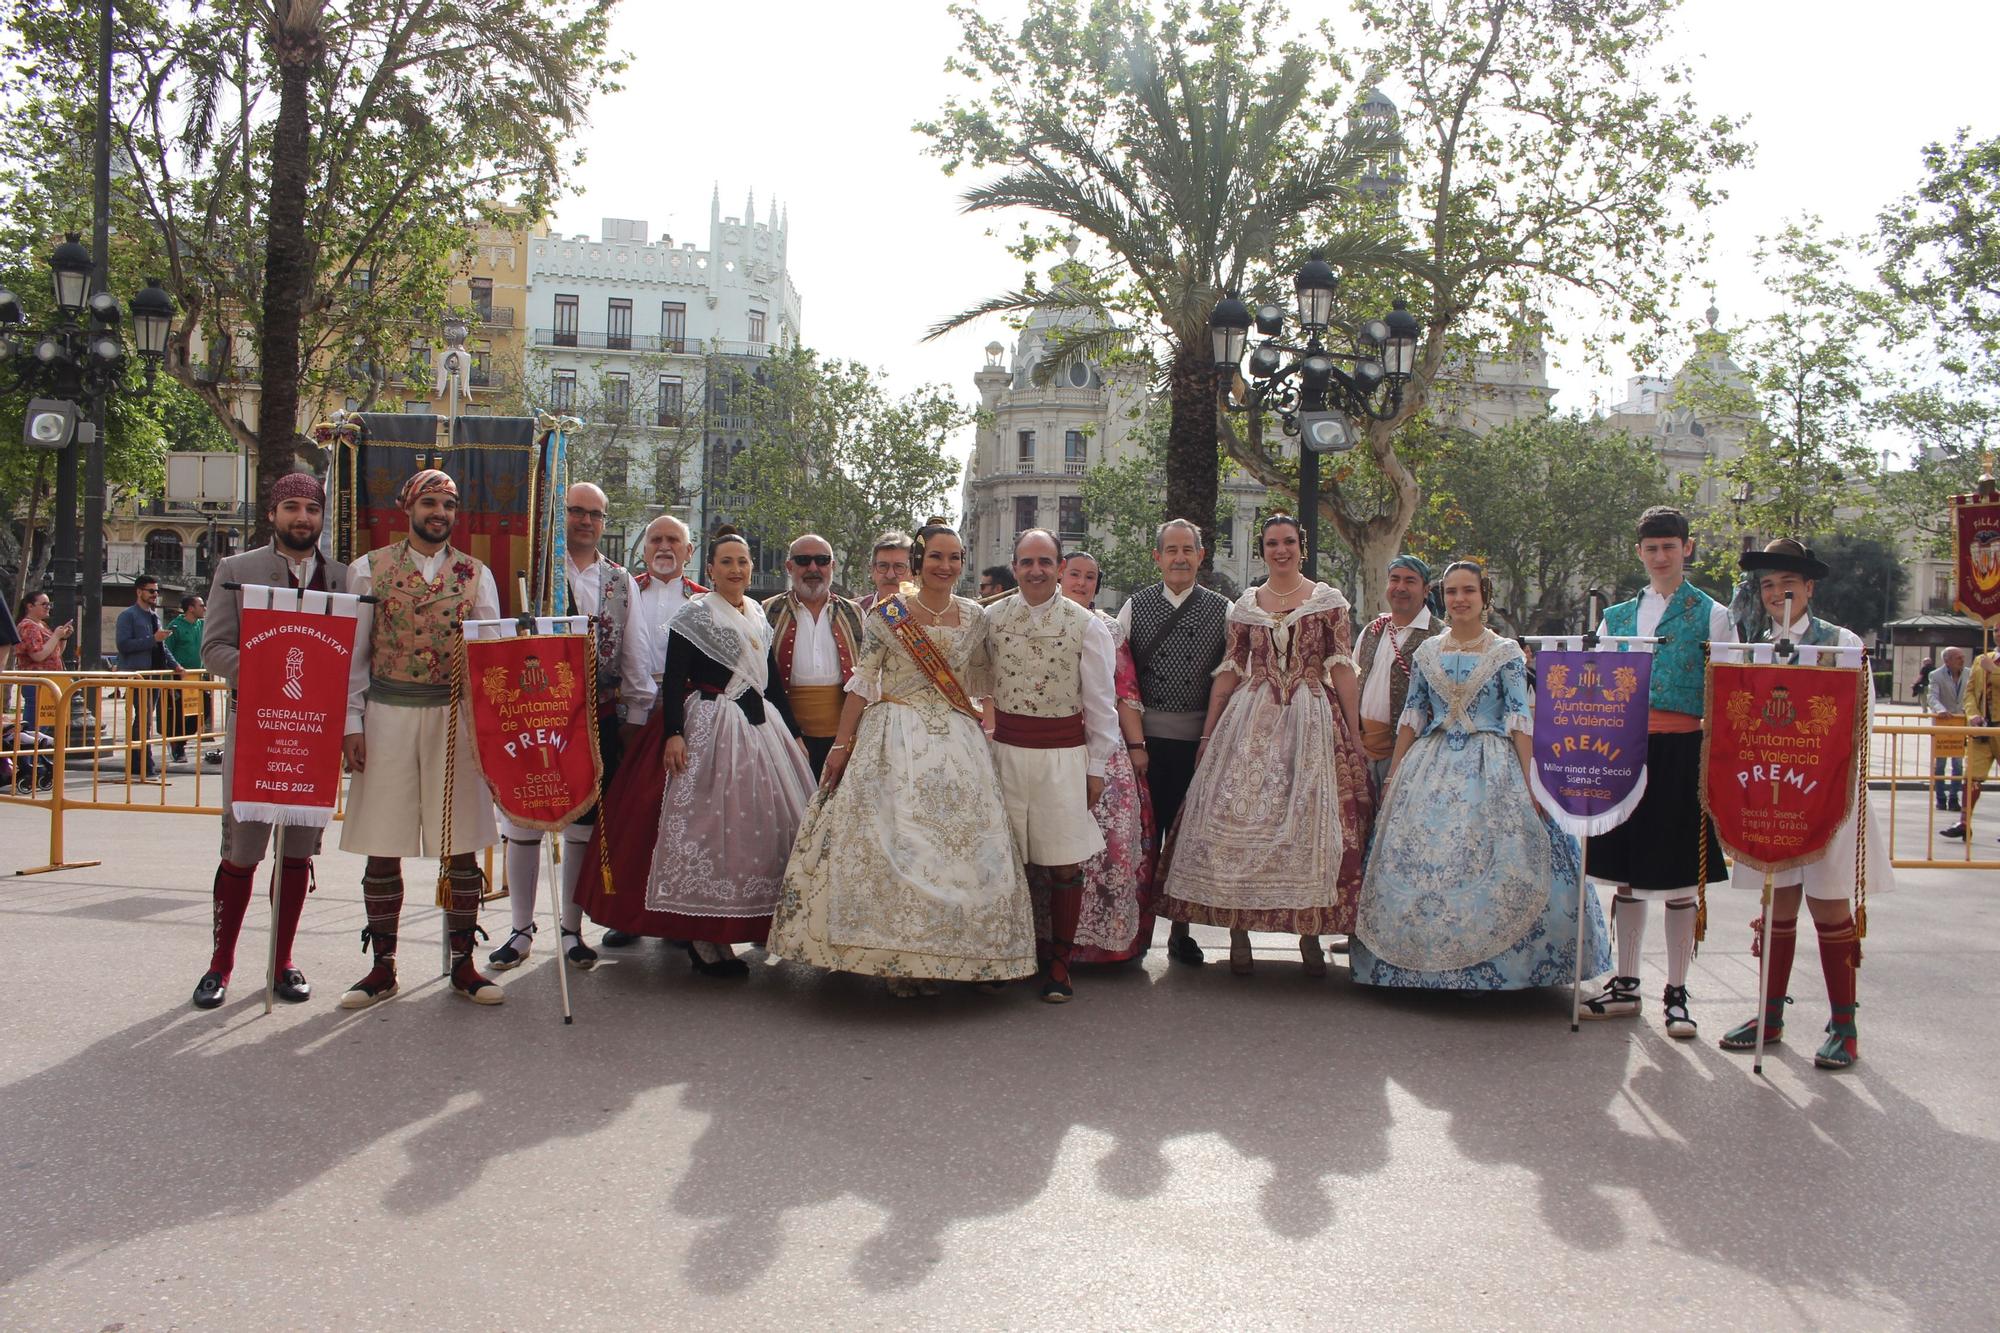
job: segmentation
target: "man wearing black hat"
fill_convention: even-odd
[[[1856,984],[1860,941],[1849,897],[1855,892],[1858,844],[1869,889],[1890,887],[1889,864],[1863,794],[1856,799],[1821,860],[1774,875],[1763,1038],[1768,1045],[1782,1039],[1788,984],[1796,947],[1797,916],[1802,897],[1814,918],[1832,1016],[1814,1060],[1820,1068],[1845,1069],[1858,1059]],[[1744,636],[1746,642],[1789,641],[1796,645],[1863,649],[1862,641],[1853,632],[1815,616],[1809,607],[1815,586],[1830,570],[1810,549],[1794,539],[1779,539],[1758,552],[1744,552],[1739,561],[1754,586],[1758,622],[1742,615],[1738,623],[1755,632]],[[1725,1050],[1742,1051],[1756,1048],[1758,1019],[1754,1017],[1728,1032],[1719,1043]],[[1732,881],[1739,888],[1761,891],[1764,873],[1738,863]],[[1734,606],[1747,611],[1750,599],[1740,590]]]

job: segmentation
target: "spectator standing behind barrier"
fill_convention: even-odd
[[[168,632],[160,621],[158,606],[160,594],[157,577],[142,575],[135,580],[135,605],[120,613],[115,628],[120,671],[178,671],[168,657],[165,642]],[[128,741],[141,732],[142,715],[154,735],[160,732],[162,690],[133,689],[132,706],[127,716]],[[159,775],[150,755],[128,750],[127,770],[136,770],[142,757],[144,776],[150,778]]]
[[[1962,648],[1954,646],[1945,649],[1942,664],[1933,668],[1928,677],[1924,704],[1935,720],[1964,715],[1964,696],[1967,683],[1966,654]],[[1936,810],[1956,812],[1961,811],[1961,785],[1956,782],[1932,784]],[[1955,776],[1962,773],[1962,758],[1940,758],[1933,759],[1933,776],[1943,777],[1948,771]]]
[[[181,671],[200,670],[200,650],[206,606],[203,598],[195,594],[187,594],[182,599],[180,612],[167,627],[166,650],[171,663]],[[206,694],[195,691],[192,710],[185,694],[179,691],[168,693],[169,734],[174,738],[172,757],[177,763],[185,757],[185,737],[199,733],[206,725]]]
[[[20,671],[41,673],[62,671],[62,654],[74,631],[73,621],[58,627],[48,625],[52,602],[47,592],[30,592],[22,601],[18,616],[18,647],[15,666]],[[23,722],[28,730],[38,729],[38,691],[24,687]]]

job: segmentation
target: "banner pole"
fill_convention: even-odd
[[[1577,927],[1570,1027],[1572,1034],[1580,1032],[1580,995],[1583,972],[1583,958],[1588,898],[1593,892],[1587,872],[1588,837],[1579,838],[1578,898],[1577,903]]]
[[[1586,896],[1592,893],[1587,868],[1589,837],[1585,835],[1578,838],[1578,870],[1577,927],[1573,975],[1570,1029],[1573,1035],[1580,1031],[1580,997],[1583,972],[1583,959],[1588,901]],[[1594,584],[1587,589],[1582,644],[1586,650],[1594,651],[1600,646],[1596,628],[1602,615],[1600,589]]]
[[[278,934],[279,930],[282,854],[284,827],[273,825],[272,830],[272,851],[280,853],[272,858],[272,870],[269,896],[271,915],[267,956],[267,982],[264,1001],[264,1014],[269,1015],[274,1009]]]
[[[1758,1025],[1752,1073],[1761,1076],[1763,1055],[1767,1025],[1771,926],[1773,907],[1773,872],[1766,870],[1762,889],[1761,936],[1759,963],[1758,1001],[1754,1021]]]
[[[562,944],[564,907],[559,866],[552,849],[549,853],[551,891],[549,895],[551,911],[555,926],[556,947],[553,965],[558,975],[564,1025],[571,1025],[573,1021],[570,993],[567,977],[567,964],[566,952]],[[544,844],[561,842],[560,835],[550,837],[544,834]]]

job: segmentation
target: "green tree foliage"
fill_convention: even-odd
[[[164,278],[181,307],[168,368],[240,442],[258,448],[258,487],[297,464],[300,414],[349,395],[366,398],[436,325],[475,222],[507,196],[537,216],[552,197],[587,102],[621,67],[605,50],[612,0],[420,0],[252,0],[196,7],[137,0],[119,7],[113,117],[118,224],[149,244],[148,264]],[[7,19],[8,69],[0,81],[5,157],[35,175],[74,175],[73,159],[88,152],[88,110],[67,93],[94,58],[95,14],[48,0],[20,0]],[[243,418],[241,398],[213,367],[245,364],[238,345],[257,347],[263,391],[256,425]]]
[[[963,195],[966,211],[1026,210],[1037,219],[1014,250],[1025,262],[1068,233],[1110,257],[1103,270],[1079,269],[1045,291],[1031,274],[1023,288],[991,298],[936,326],[934,336],[991,313],[1080,312],[1086,320],[1041,373],[1116,350],[1148,359],[1170,400],[1161,517],[1214,512],[1218,489],[1216,380],[1206,319],[1224,290],[1262,290],[1310,238],[1338,265],[1358,268],[1395,261],[1400,247],[1372,228],[1337,229],[1328,220],[1357,203],[1360,178],[1390,147],[1389,138],[1344,118],[1339,63],[1301,35],[1284,37],[1289,17],[1275,1],[1172,0],[1156,12],[1142,0],[1031,0],[1026,17],[1011,31],[967,5],[953,5],[963,43],[947,68],[966,77],[973,91],[948,101],[937,119],[919,124],[949,174],[966,167],[999,170]]]
[[[1438,567],[1454,558],[1476,558],[1486,565],[1496,584],[1495,619],[1514,633],[1580,632],[1587,588],[1630,589],[1644,581],[1634,556],[1633,519],[1644,507],[1668,500],[1663,465],[1645,442],[1572,414],[1513,422],[1481,437],[1458,431],[1440,433],[1429,443],[1425,467],[1426,505],[1408,533],[1404,546]]]
[[[770,549],[780,549],[803,532],[817,532],[833,546],[844,586],[859,586],[874,537],[885,529],[911,530],[941,511],[960,467],[947,450],[954,436],[973,422],[973,414],[940,386],[926,386],[900,397],[891,395],[880,372],[853,361],[826,360],[803,348],[775,355],[738,386],[730,409],[743,426],[744,449],[719,461],[712,457],[705,487],[710,520],[731,522]]]
[[[1905,355],[1923,368],[1915,384],[1890,395],[1883,405],[1884,422],[1915,444],[1918,456],[1914,466],[1889,478],[1886,499],[1901,523],[1918,534],[1928,554],[1941,557],[1948,551],[1951,531],[1948,496],[1973,490],[1979,476],[1992,471],[1995,446],[2000,442],[2000,137],[1977,142],[1962,129],[1949,144],[1933,143],[1922,152],[1924,175],[1916,189],[1884,210],[1879,219],[1880,275],[1885,290],[1899,302]]]
[[[1605,331],[1591,350],[1649,362],[1670,330],[1682,280],[1706,248],[1698,216],[1722,196],[1718,177],[1749,158],[1736,121],[1704,112],[1694,101],[1692,71],[1663,54],[1679,0],[1355,0],[1364,38],[1356,63],[1403,100],[1399,127],[1406,178],[1393,219],[1419,260],[1408,275],[1375,270],[1343,288],[1343,305],[1352,320],[1377,315],[1391,289],[1406,297],[1426,332],[1399,415],[1367,426],[1357,466],[1326,489],[1321,508],[1359,560],[1363,605],[1375,605],[1382,572],[1420,508],[1424,484],[1403,454],[1406,427],[1418,419],[1453,363],[1506,346],[1533,312],[1581,312]],[[1236,434],[1230,450],[1252,476],[1281,484],[1284,471],[1276,440]],[[1331,19],[1322,28],[1326,45],[1339,50],[1339,29]]]
[[[1816,554],[1828,564],[1832,573],[1814,586],[1813,612],[1866,637],[1894,618],[1910,577],[1894,545],[1877,536],[1837,532],[1824,535],[1811,543]]]
[[[1166,404],[1156,398],[1128,440],[1135,447],[1119,459],[1092,465],[1083,476],[1081,491],[1085,520],[1093,530],[1107,534],[1102,543],[1091,548],[1100,561],[1103,586],[1127,594],[1159,578],[1152,556],[1157,529],[1162,520],[1159,498],[1166,489],[1169,424]],[[1211,550],[1232,509],[1228,497],[1220,495],[1204,528]],[[1214,585],[1226,592],[1236,591],[1219,581]],[[1221,572],[1211,570],[1209,577],[1221,581]]]

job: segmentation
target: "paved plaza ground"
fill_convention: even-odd
[[[411,908],[401,998],[354,1015],[334,1003],[363,968],[358,858],[329,853],[305,915],[298,960],[318,990],[311,1004],[262,1015],[263,904],[255,906],[229,1004],[208,1014],[187,1005],[207,952],[215,822],[196,816],[73,814],[69,850],[102,866],[0,882],[13,959],[0,989],[0,1326],[8,1329],[759,1327],[1889,1328],[1992,1329],[2000,1245],[2000,875],[1912,870],[1875,902],[1860,985],[1864,1062],[1838,1076],[1811,1066],[1825,1007],[1809,928],[1801,941],[1791,1042],[1773,1051],[1764,1081],[1712,1040],[1750,1010],[1752,898],[1718,893],[1691,987],[1703,1041],[1670,1042],[1657,1017],[1567,1031],[1568,993],[1478,997],[1383,994],[1305,976],[1286,940],[1263,936],[1254,978],[1165,964],[1085,972],[1071,1007],[1045,1008],[1027,988],[899,1002],[874,983],[758,961],[748,982],[710,982],[652,942],[573,982],[577,1023],[563,1027],[549,950],[506,978],[507,1004],[483,1010],[453,997],[436,976],[438,913]],[[1,871],[44,859],[46,815],[0,806]],[[1660,986],[1656,916],[1646,991]]]

